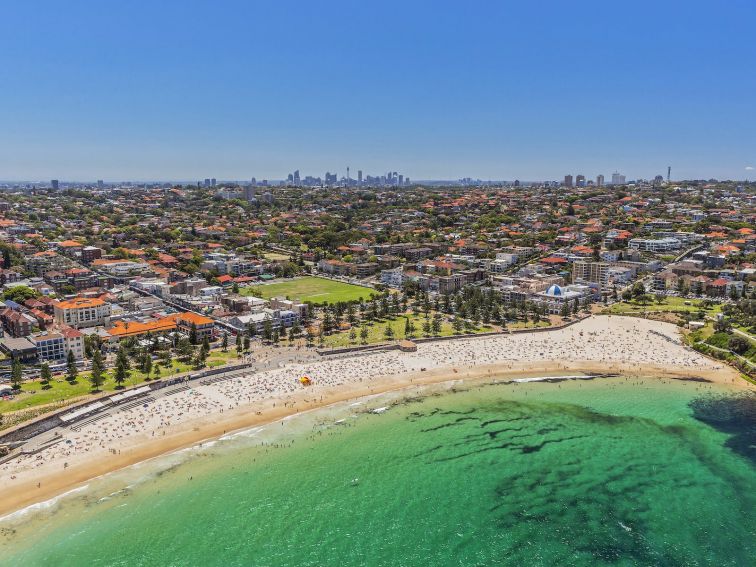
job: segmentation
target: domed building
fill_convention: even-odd
[[[553,297],[558,296],[562,296],[562,290],[561,286],[554,284],[549,287],[545,293],[546,296],[551,296]]]
[[[591,291],[589,286],[573,284],[568,286],[563,287],[554,283],[544,292],[537,294],[537,301],[543,305],[546,305],[547,309],[550,314],[557,314],[561,313],[565,302],[571,310],[576,301],[581,303],[590,297]]]

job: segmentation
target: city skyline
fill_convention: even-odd
[[[750,33],[756,10],[753,3],[737,0],[723,8],[704,1],[664,4],[643,1],[628,8],[590,1],[532,6],[488,3],[473,11],[452,3],[357,5],[335,1],[326,5],[225,2],[221,11],[211,4],[139,3],[101,9],[96,3],[9,5],[0,24],[0,58],[6,87],[0,94],[4,135],[0,141],[0,179],[202,179],[211,171],[228,179],[279,178],[295,163],[301,171],[321,171],[323,164],[358,163],[364,171],[384,171],[386,163],[416,179],[562,179],[566,171],[633,172],[633,177],[652,178],[673,163],[677,179],[742,179],[751,177],[756,161],[756,124],[750,95],[756,80],[748,70],[756,54]],[[691,30],[707,29],[705,40]]]

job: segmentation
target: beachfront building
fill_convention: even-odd
[[[560,314],[563,310],[566,304],[568,309],[572,309],[576,303],[581,304],[590,300],[591,294],[591,290],[589,286],[575,284],[563,287],[555,284],[551,286],[544,292],[535,295],[535,300],[542,305],[546,306],[547,310],[550,314]]]
[[[71,327],[66,327],[61,330],[61,334],[64,339],[64,345],[67,357],[69,351],[73,352],[75,360],[84,360],[84,335],[79,331]]]
[[[265,328],[266,324],[269,324],[271,329],[279,329],[291,327],[299,323],[300,319],[297,313],[291,310],[273,309],[266,308],[250,314],[238,315],[229,319],[229,323],[241,332],[253,328],[256,335],[261,335]]]
[[[54,305],[54,314],[55,320],[58,325],[64,325],[72,327],[76,329],[98,326],[107,325],[111,314],[111,305],[103,300],[98,298],[75,298],[75,299],[58,302]]]
[[[65,340],[62,334],[54,333],[43,333],[30,339],[36,345],[37,357],[40,361],[60,361],[66,358]]]
[[[182,313],[176,317],[176,326],[179,331],[190,335],[192,331],[196,331],[197,340],[201,342],[206,339],[211,340],[214,338],[214,320],[210,318],[190,312]]]

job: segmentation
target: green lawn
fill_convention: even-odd
[[[703,300],[695,299],[687,299],[679,297],[665,297],[664,302],[659,305],[653,296],[648,303],[643,304],[633,300],[629,302],[618,302],[605,309],[603,313],[616,314],[629,314],[647,312],[698,312],[701,308],[701,304]],[[721,305],[714,305],[705,311],[709,315],[717,313],[721,310]]]
[[[308,276],[304,277],[247,287],[240,290],[241,295],[258,295],[266,300],[272,297],[283,297],[304,302],[311,302],[317,304],[355,301],[361,298],[367,300],[375,291],[369,288],[322,278]]]
[[[275,252],[266,252],[264,255],[265,258],[272,261],[285,261],[290,259],[290,256],[288,255],[283,254]]]
[[[507,324],[507,328],[512,330],[517,329],[542,328],[551,326],[549,321],[542,320],[535,324],[533,321],[528,320],[527,322],[521,321],[512,322]]]
[[[82,372],[75,383],[71,384],[65,380],[63,375],[55,375],[49,389],[43,389],[39,381],[27,381],[22,384],[21,393],[17,394],[12,400],[0,401],[0,413],[10,412],[47,404],[65,405],[61,403],[91,393],[91,385],[88,379],[90,372]],[[211,352],[206,362],[207,367],[216,367],[236,360],[235,345],[229,345],[229,351],[225,353],[219,350]],[[174,359],[172,369],[167,369],[160,365],[160,379],[192,370],[192,366]],[[129,379],[124,383],[125,387],[135,386],[145,381],[146,376],[132,366]],[[112,377],[113,370],[106,372],[106,380],[101,390],[106,392],[115,390],[116,385]],[[154,373],[149,378],[155,378]]]
[[[377,321],[372,325],[365,324],[369,333],[365,343],[372,344],[386,342],[385,329],[390,325],[394,332],[393,340],[405,339],[405,328],[408,317],[415,327],[415,338],[420,338],[425,336],[422,329],[426,317],[422,314],[416,315],[409,313],[405,315],[398,316],[393,320]],[[365,344],[360,337],[361,325],[355,325],[356,338],[354,342],[350,341],[350,330],[343,331],[324,337],[324,347],[338,347]],[[439,336],[450,336],[454,334],[452,324],[444,317],[442,321],[442,328]],[[481,325],[474,329],[464,329],[462,333],[475,333],[494,331],[494,327]],[[433,313],[430,315],[432,321]]]

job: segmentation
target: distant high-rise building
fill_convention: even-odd
[[[211,186],[214,187],[216,186],[216,178],[211,178]]]
[[[252,177],[250,182],[251,186],[255,187],[257,186],[257,182],[255,177]]]
[[[299,170],[295,170],[293,176],[293,182],[295,185],[299,185],[300,183],[300,174]]]
[[[410,185],[410,179],[411,178],[407,177],[405,179],[405,185]]]
[[[205,178],[204,181],[203,185],[206,187],[210,187],[210,178]]]
[[[357,178],[358,184],[360,184],[361,186],[363,179],[363,172],[362,170],[358,170],[357,174]]]
[[[569,187],[573,187],[573,176],[571,175],[565,175],[564,180],[564,186]]]
[[[668,166],[667,177],[667,182],[671,181],[670,180],[671,174],[671,166]]]
[[[577,175],[576,180],[576,186],[579,187],[585,187],[586,183],[586,180],[584,175]]]
[[[520,181],[516,179],[513,184],[514,187],[520,187]]]
[[[626,180],[625,176],[618,173],[619,172],[614,172],[612,175],[612,185],[620,185],[625,184]]]
[[[245,187],[245,193],[244,191],[246,201],[252,201],[256,200],[256,183],[253,183],[252,185]]]
[[[404,177],[401,173],[399,176],[398,174],[398,185],[401,186],[404,184]]]
[[[58,190],[59,188],[59,180],[55,179],[52,179],[51,182],[51,186],[53,190]]]
[[[604,176],[601,174],[599,174],[596,179],[596,184],[599,188],[600,187],[604,185]]]

